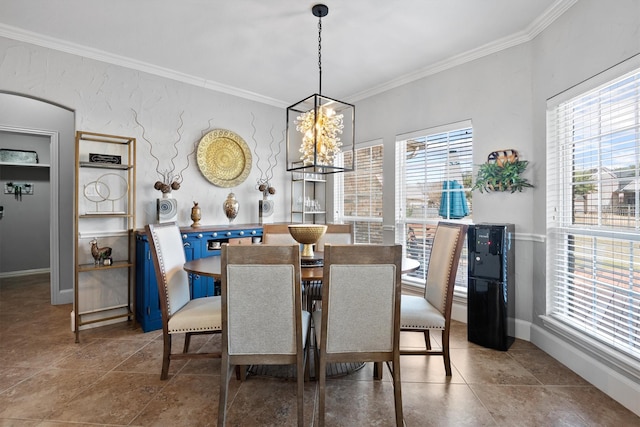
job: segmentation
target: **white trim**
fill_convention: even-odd
[[[472,128],[472,119],[466,119],[458,121],[452,123],[440,125],[424,129],[417,130],[404,133],[396,135],[396,142],[409,140],[410,139],[424,137],[430,135],[443,133],[450,132],[462,129],[468,128]]]
[[[92,59],[110,64],[121,66],[211,90],[270,105],[280,108],[286,108],[290,103],[199,77],[158,66],[135,59],[117,55],[93,48],[36,33],[4,24],[0,24],[0,36]],[[577,2],[577,0],[558,0],[524,30],[515,34],[495,41],[455,56],[449,58],[427,67],[405,75],[373,88],[343,98],[355,102],[457,66],[524,43],[532,40],[567,10]]]
[[[454,297],[454,301],[452,305],[452,312],[451,319],[467,324],[468,322],[467,311],[467,307],[466,301],[463,301],[463,299]],[[530,341],[531,335],[530,331],[531,329],[531,324],[530,322],[518,319],[515,319],[515,338],[522,339],[520,340]]]
[[[531,325],[531,342],[557,360],[634,413],[640,416],[640,383],[633,380],[608,366],[601,361],[592,357],[577,347],[537,325]]]
[[[0,24],[0,36],[19,41],[95,60],[109,64],[120,66],[177,81],[206,89],[224,93],[250,100],[285,109],[290,103],[263,96],[259,94],[206,79],[158,66],[135,59],[113,54],[105,51],[36,33],[4,24]]]
[[[550,316],[540,316],[545,326],[555,334],[561,336],[565,341],[578,348],[582,348],[585,353],[590,353],[596,358],[604,360],[626,374],[637,379],[640,383],[640,367],[637,359],[632,358],[614,350],[601,342],[592,338],[587,335],[571,329],[556,319]]]
[[[603,85],[609,85],[611,81],[619,79],[626,74],[635,71],[640,65],[640,54],[636,54],[581,82],[555,95],[547,100],[547,109],[551,110],[562,103],[570,100]]]
[[[359,101],[438,73],[509,48],[528,42],[532,40],[567,10],[575,4],[578,0],[558,0],[552,5],[525,30],[515,34],[492,42],[455,56],[451,57],[427,67],[405,75],[378,86],[356,93],[345,98],[353,102]]]
[[[24,270],[5,272],[0,272],[0,279],[10,278],[15,277],[29,276],[30,275],[39,274],[50,273],[50,268],[42,268],[40,269],[34,269]]]
[[[50,186],[49,205],[49,214],[50,222],[49,226],[50,240],[50,265],[48,270],[50,273],[51,305],[57,305],[72,302],[63,297],[60,288],[60,282],[59,271],[60,267],[59,252],[59,175],[59,159],[58,157],[59,133],[56,131],[17,127],[0,124],[0,131],[5,131],[24,134],[48,136],[50,141],[49,182]]]
[[[528,233],[517,233],[517,231],[514,235],[514,239],[516,240],[525,241],[529,241],[534,242],[543,243],[547,240],[545,235]]]

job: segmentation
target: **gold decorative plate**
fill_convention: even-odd
[[[214,129],[203,136],[199,142],[197,150],[197,163],[200,170],[204,177],[213,184],[222,187],[233,187],[245,181],[251,171],[252,163],[252,157],[250,149],[244,140],[238,135],[231,131],[223,129]]]

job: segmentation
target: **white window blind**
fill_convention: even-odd
[[[408,276],[406,280],[418,286],[424,286],[432,241],[437,223],[442,220],[451,221],[470,221],[472,212],[471,193],[473,167],[472,158],[473,133],[470,121],[464,122],[399,136],[396,143],[396,243],[403,244],[406,256],[420,261],[421,268]],[[467,282],[467,254],[465,245],[460,261],[456,281],[456,292],[466,294]]]
[[[336,182],[334,198],[336,205],[336,222],[347,223],[352,223],[354,228],[354,237],[355,243],[375,244],[383,244],[382,226],[383,222],[383,202],[382,198],[383,174],[383,145],[379,144],[356,149],[355,154],[354,171],[335,175]],[[344,152],[345,163],[350,163],[352,152]]]
[[[640,361],[640,194],[640,68],[562,101],[550,100],[547,115],[548,140],[547,183],[547,267],[548,297],[547,316],[561,328],[598,342],[615,353]]]

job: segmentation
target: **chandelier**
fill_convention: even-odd
[[[318,18],[318,52],[319,86],[318,92],[287,108],[287,170],[311,173],[329,174],[353,170],[355,147],[355,106],[322,95],[322,46],[322,18],[328,14],[328,7],[323,4],[317,4],[312,7],[312,14]],[[351,151],[351,155],[343,155],[343,147]],[[343,136],[347,137],[346,141],[341,140]]]

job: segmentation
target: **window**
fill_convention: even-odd
[[[616,360],[635,359],[635,367],[640,359],[640,235],[640,118],[640,67],[613,80],[609,71],[549,101],[547,120],[548,135],[547,186],[547,271],[548,293],[546,322],[551,326],[580,340],[594,342]],[[634,367],[636,376],[640,371]]]
[[[472,139],[473,134],[470,121],[433,129],[398,137],[396,147],[396,242],[404,245],[406,256],[420,261],[421,268],[408,276],[407,280],[418,286],[424,286],[431,245],[437,223],[441,220],[470,220],[472,209],[471,197],[472,175]],[[467,282],[467,257],[465,248],[460,260],[456,283],[457,292],[466,294]]]
[[[372,145],[372,146],[356,149],[355,154],[354,171],[336,175],[336,180],[334,200],[336,201],[336,213],[335,222],[352,223],[354,228],[354,243],[377,244],[383,244],[382,222],[383,208],[382,198],[383,182],[383,145]],[[344,152],[345,163],[350,163],[352,152]]]

